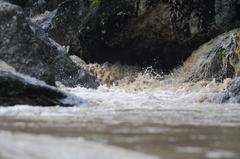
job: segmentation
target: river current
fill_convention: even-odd
[[[174,73],[164,77],[149,69],[142,71],[132,67],[122,67],[118,65],[109,66],[96,64],[94,65],[88,65],[88,69],[97,75],[103,84],[97,90],[78,87],[76,88],[67,88],[60,85],[60,88],[65,91],[70,92],[84,99],[86,104],[79,106],[70,108],[56,107],[35,107],[19,105],[12,107],[0,107],[0,159],[48,159],[52,158],[67,159],[142,159],[153,159],[157,158],[168,159],[219,159],[223,158],[236,159],[240,159],[240,108],[239,104],[220,104],[211,102],[215,95],[222,91],[230,80],[226,79],[222,84],[214,81],[184,82],[181,80],[184,75],[178,76]]]

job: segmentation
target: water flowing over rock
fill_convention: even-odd
[[[230,82],[227,87],[225,91],[214,97],[213,102],[222,103],[240,103],[240,77],[239,77],[235,79]]]
[[[12,67],[8,65],[4,62],[0,60],[0,95],[1,93],[0,100],[0,105],[3,106],[12,106],[18,104],[24,105],[43,106],[54,106],[58,105],[63,106],[79,106],[83,104],[82,100],[80,98],[70,94],[65,93],[56,89],[55,87],[49,86],[42,81],[17,73]]]
[[[172,0],[168,1],[160,0],[155,1],[135,0],[105,0],[95,1],[69,0],[62,4],[59,8],[56,16],[53,20],[49,33],[51,37],[61,44],[70,46],[70,52],[77,55],[90,62],[103,62],[108,61],[112,62],[119,61],[122,63],[143,65],[144,66],[154,66],[159,69],[166,70],[172,69],[182,63],[190,54],[194,50],[200,45],[221,33],[239,25],[239,19],[238,9],[239,5],[237,1],[215,1],[191,0],[187,1],[183,0]]]
[[[221,35],[207,43],[203,45],[197,50],[193,52],[193,53],[184,64],[182,69],[179,74],[188,81],[193,81],[208,80],[210,81],[214,79],[217,81],[222,81],[226,78],[231,78],[236,76],[236,77],[240,75],[240,50],[239,46],[240,38],[240,29],[236,29]]]

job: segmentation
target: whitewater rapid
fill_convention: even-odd
[[[70,108],[58,107],[33,107],[26,105],[19,105],[12,107],[0,107],[0,114],[0,156],[1,159],[30,158],[37,158],[41,159],[56,158],[72,159],[73,158],[88,159],[98,158],[102,159],[123,158],[169,158],[178,159],[231,158],[236,159],[240,157],[240,105],[231,103],[225,104],[212,103],[211,101],[218,93],[223,91],[230,80],[226,79],[223,83],[218,83],[214,81],[183,82],[173,74],[164,77],[148,71],[132,73],[132,69],[126,68],[118,70],[119,74],[115,74],[118,67],[114,66],[109,70],[107,66],[101,66],[108,69],[107,71],[100,68],[100,72],[95,70],[101,80],[102,84],[98,89],[88,89],[79,87],[73,88],[69,88],[59,85],[60,89],[71,93],[84,99],[86,104]]]

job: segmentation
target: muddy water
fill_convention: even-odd
[[[23,158],[27,159],[34,158],[74,158],[91,159],[99,158],[104,159],[121,158],[141,158],[186,159],[219,159],[223,158],[236,159],[240,158],[240,104],[215,104],[209,102],[215,95],[224,89],[228,80],[221,84],[213,82],[184,83],[177,81],[177,77],[169,77],[163,80],[158,77],[154,78],[145,72],[144,75],[135,75],[133,80],[129,77],[121,80],[114,84],[101,86],[98,90],[94,90],[81,88],[61,88],[84,98],[88,105],[71,108],[64,108],[58,107],[48,108],[25,106],[18,106],[6,108],[0,108],[0,158],[6,159],[13,158]],[[103,79],[110,79],[109,74]]]

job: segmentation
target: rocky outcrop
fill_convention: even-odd
[[[89,88],[96,88],[100,85],[99,82],[95,76],[89,74],[86,70],[81,67],[77,65],[69,58],[68,53],[69,52],[68,47],[63,46],[59,44],[52,39],[45,33],[44,29],[47,29],[51,20],[55,13],[55,11],[51,12],[50,12],[44,16],[41,20],[32,20],[32,22],[30,22],[30,25],[35,34],[35,36],[52,49],[52,51],[53,51],[57,52],[57,56],[54,59],[54,66],[53,68],[55,80],[62,83],[64,85],[68,87],[74,87],[79,86]]]
[[[49,86],[42,81],[37,80],[37,79],[26,76],[15,72],[15,69],[8,65],[4,62],[0,60],[0,95],[1,93],[0,100],[0,106],[12,106],[18,104],[22,105],[43,106],[57,106],[55,105],[64,106],[80,106],[84,104],[80,98],[73,95],[62,92],[51,86]]]
[[[49,36],[52,38],[61,45],[70,46],[70,50],[69,50],[71,54],[76,54],[80,52],[80,41],[78,37],[79,35],[79,28],[82,22],[88,11],[89,7],[88,0],[87,1],[83,0],[68,0],[61,4],[57,11],[56,16],[54,17],[48,30]]]
[[[7,62],[12,66],[19,72],[44,81],[49,84],[54,85],[56,80],[67,86],[71,87],[76,86],[83,86],[89,88],[97,88],[99,84],[95,77],[86,72],[85,70],[80,67],[76,66],[70,59],[67,54],[67,48],[60,45],[50,38],[48,36],[45,32],[44,29],[49,22],[52,16],[51,14],[45,19],[40,22],[38,21],[27,21],[23,13],[22,9],[17,6],[8,3],[2,2],[0,4],[0,18],[1,16],[0,27],[1,30],[0,35],[1,36],[0,43],[0,59],[1,59]]]
[[[56,9],[57,9],[58,5],[64,1],[67,1],[65,0],[1,0],[3,1],[11,3],[17,5],[21,6],[24,10],[24,11],[28,16],[32,17],[39,14],[44,13],[46,11],[52,11]]]
[[[1,36],[0,43],[0,58],[8,63],[15,68],[18,72],[29,75],[36,78],[44,81],[50,84],[54,84],[54,75],[52,70],[54,59],[57,55],[55,51],[54,51],[48,46],[42,42],[42,41],[35,37],[34,33],[29,26],[21,8],[15,5],[3,2],[0,2],[0,38]]]
[[[221,35],[207,43],[203,45],[190,56],[184,64],[181,71],[179,75],[184,75],[184,78],[188,81],[210,80],[210,81],[214,79],[218,81],[222,81],[226,78],[231,78],[240,75],[240,29],[236,29]]]
[[[216,12],[215,19],[216,25],[218,29],[223,30],[227,30],[232,29],[238,27],[239,27],[240,21],[240,1],[238,0],[215,0],[215,14]]]
[[[216,0],[205,1],[203,0],[172,0],[168,1],[160,0],[101,0],[97,1],[69,0],[62,4],[59,8],[56,16],[53,20],[49,33],[51,37],[61,44],[70,46],[70,52],[79,56],[89,62],[119,61],[123,63],[143,65],[145,66],[150,65],[160,69],[167,70],[171,69],[179,65],[194,50],[200,45],[221,33],[239,25],[239,21],[240,17],[238,11],[239,4],[237,0],[226,0],[228,1]]]

